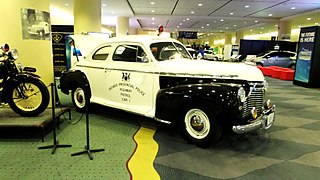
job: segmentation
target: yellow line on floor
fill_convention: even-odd
[[[153,136],[156,130],[156,127],[140,127],[139,131],[135,134],[134,139],[137,143],[137,147],[135,152],[129,161],[128,164],[129,171],[131,172],[132,178],[134,180],[142,180],[146,179],[151,180],[157,180],[161,179],[157,172],[154,168],[153,163],[155,158],[158,151],[158,144],[154,141]]]

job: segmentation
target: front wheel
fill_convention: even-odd
[[[11,109],[19,115],[28,117],[37,116],[45,111],[48,106],[50,98],[48,89],[47,88],[43,82],[37,79],[28,79],[28,80],[21,82],[18,83],[9,90],[9,95],[8,103]]]
[[[181,127],[180,125],[182,135],[187,139],[187,141],[193,144],[197,145],[201,147],[207,147],[217,142],[220,138],[222,132],[222,128],[215,118],[214,114],[204,106],[194,106],[190,108],[186,108],[182,116],[181,123]]]

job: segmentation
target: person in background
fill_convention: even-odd
[[[197,59],[204,59],[204,50],[203,46],[200,46],[200,47],[198,51]]]

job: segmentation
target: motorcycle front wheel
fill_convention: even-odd
[[[29,80],[22,82],[17,83],[17,84],[10,89],[8,103],[11,109],[19,115],[28,117],[37,116],[45,111],[48,106],[50,98],[48,89],[47,88],[43,82],[37,79],[29,79]]]

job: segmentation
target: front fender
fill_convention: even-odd
[[[161,89],[158,93],[156,103],[156,118],[164,120],[172,121],[178,118],[185,107],[194,104],[204,104],[214,111],[215,115],[226,114],[231,116],[234,115],[235,117],[238,112],[239,101],[237,95],[239,87],[225,84],[196,84],[192,85],[182,85],[164,89]]]
[[[60,79],[60,88],[62,92],[68,95],[69,94],[69,90],[72,90],[77,87],[82,87],[84,91],[88,93],[88,97],[91,97],[91,94],[90,85],[86,76],[85,73],[79,70],[69,70],[71,71],[63,72]]]

